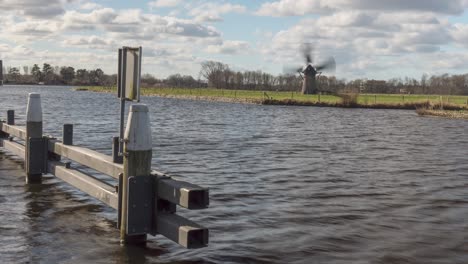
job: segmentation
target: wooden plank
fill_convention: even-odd
[[[123,172],[123,165],[114,163],[113,162],[112,156],[105,155],[96,151],[81,147],[65,145],[57,140],[49,140],[49,144],[48,147],[49,151],[69,159],[112,177],[118,179],[119,174]]]
[[[169,213],[158,213],[156,220],[156,229],[158,233],[187,248],[199,248],[207,246],[209,238],[209,230],[185,218],[175,214]]]
[[[178,181],[170,178],[166,178],[160,177],[157,182],[157,192],[158,198],[163,199],[181,206],[188,209],[203,209],[209,207],[209,189],[198,186],[197,185],[182,181]]]
[[[13,141],[9,141],[8,139],[1,139],[0,137],[0,146],[23,159],[25,158],[25,147],[22,145]]]
[[[10,135],[21,139],[24,140],[26,139],[26,127],[22,126],[11,125],[5,124],[7,123],[0,122],[0,130]]]
[[[60,162],[54,161],[48,161],[48,172],[52,174],[73,186],[90,195],[94,197],[115,209],[119,208],[118,207],[118,195],[114,187],[91,176],[74,169],[66,168],[65,164]]]

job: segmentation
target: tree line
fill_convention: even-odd
[[[303,77],[298,74],[284,74],[274,75],[260,71],[234,71],[226,64],[214,61],[206,61],[201,63],[199,75],[197,79],[189,75],[173,74],[163,79],[159,79],[150,74],[143,74],[141,80],[142,87],[152,88],[165,87],[184,88],[203,88],[252,90],[271,91],[300,91]],[[378,80],[358,79],[347,81],[343,79],[338,79],[334,76],[318,75],[317,80],[318,88],[321,93],[351,92],[356,93],[399,93],[422,94],[435,94],[468,95],[468,74],[452,75],[447,74],[433,75],[424,74],[420,80],[408,77],[402,78],[395,78],[388,80]],[[106,74],[100,68],[91,70],[74,68],[70,66],[59,67],[44,63],[41,67],[35,64],[31,67],[23,66],[23,74],[18,67],[9,67],[3,70],[5,84],[35,84],[58,85],[77,85],[116,86],[117,74]]]
[[[36,84],[59,85],[100,85],[109,86],[114,84],[116,79],[116,75],[106,75],[100,68],[92,70],[82,69],[74,70],[76,69],[70,66],[59,67],[57,66],[54,67],[48,63],[44,63],[41,68],[38,64],[35,64],[31,67],[27,66],[23,66],[23,74],[18,67],[8,67],[7,69],[3,68],[4,84]]]

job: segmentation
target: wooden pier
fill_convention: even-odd
[[[63,135],[61,140],[43,134],[43,127],[41,100],[40,95],[36,93],[30,93],[28,98],[26,126],[15,125],[14,110],[7,110],[7,120],[0,120],[0,146],[12,153],[24,159],[25,163],[26,184],[41,184],[42,175],[50,173],[117,210],[121,244],[136,244],[145,243],[148,234],[155,235],[160,234],[187,248],[198,248],[207,246],[209,233],[208,229],[176,214],[176,207],[180,206],[189,209],[203,209],[209,206],[209,190],[190,183],[173,179],[168,175],[151,169],[152,148],[151,129],[147,105],[135,104],[131,106],[125,131],[123,143],[123,160],[118,157],[119,141],[114,139],[113,144],[113,156],[109,156],[90,149],[73,145],[73,124],[67,124],[63,125]],[[113,178],[119,182],[115,186],[73,168],[70,162],[63,161],[62,157],[77,163]]]

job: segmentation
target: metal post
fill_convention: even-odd
[[[36,93],[29,93],[28,103],[27,107],[26,130],[26,154],[25,161],[26,179],[26,183],[40,183],[42,178],[42,169],[41,164],[44,157],[44,154],[39,146],[39,144],[34,143],[42,139],[43,126],[41,101],[40,94]]]
[[[128,212],[129,206],[137,206],[135,205],[129,205],[128,200],[129,194],[128,190],[130,177],[135,178],[143,176],[149,176],[151,172],[152,146],[151,130],[147,106],[143,104],[133,104],[130,108],[124,139],[124,170],[122,182],[122,186],[119,186],[119,191],[122,192],[121,209],[121,220],[120,233],[121,243],[128,244],[132,244],[145,243],[146,239],[146,234],[132,235],[128,235],[129,232],[128,227]]]
[[[13,125],[15,124],[14,115],[15,115],[15,111],[13,110],[7,110],[7,124],[9,125]]]
[[[64,145],[73,145],[73,124],[64,124],[63,127],[63,133],[62,140]]]
[[[119,151],[119,155],[122,155],[123,151],[124,126],[125,111],[126,91],[126,83],[127,53],[127,49],[123,47],[121,54],[122,59],[120,63],[121,63],[121,70],[120,74],[121,74],[119,91],[120,89],[120,97],[121,101],[120,108],[121,111],[120,116],[120,132],[119,139],[120,137]]]

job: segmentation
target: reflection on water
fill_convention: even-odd
[[[182,263],[202,262],[223,263],[468,263],[468,225],[465,220],[468,215],[468,152],[468,121],[418,117],[411,111],[401,111],[245,105],[155,98],[142,98],[150,107],[153,130],[153,166],[210,189],[210,208],[202,211],[183,210],[182,214],[210,228],[210,246],[202,249],[185,250],[162,237],[152,238],[146,248],[120,246],[115,211],[51,176],[45,176],[43,185],[25,185],[20,161],[4,152],[0,152],[0,263],[34,262],[53,263],[144,263],[159,262]],[[23,123],[27,92],[36,91],[42,94],[45,132],[57,136],[63,123],[74,123],[75,143],[110,154],[111,139],[118,131],[118,101],[113,95],[71,91],[63,87],[5,87],[0,87],[0,116],[5,117],[6,109],[15,109],[19,124]]]

